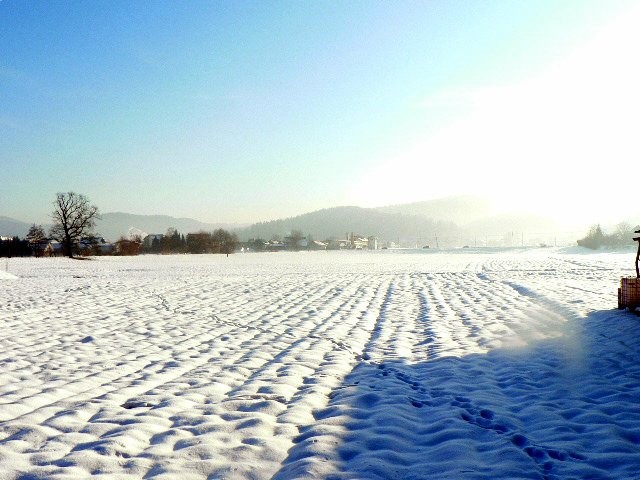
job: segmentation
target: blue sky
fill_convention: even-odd
[[[638,6],[636,2],[569,1],[225,2],[35,1],[1,0],[0,13],[0,214],[31,222],[46,222],[55,192],[72,190],[85,194],[103,210],[193,217],[204,221],[247,222],[290,216],[321,208],[347,204],[371,206],[422,200],[464,193],[490,193],[511,206],[515,197],[527,197],[521,206],[571,214],[570,199],[603,185],[602,173],[590,172],[588,163],[611,161],[610,154],[621,155],[621,165],[631,168],[639,150],[629,122],[637,105],[637,43]],[[614,177],[605,177],[612,195]]]

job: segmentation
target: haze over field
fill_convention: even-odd
[[[104,211],[192,218],[209,224],[250,223],[279,219],[338,206],[381,207],[466,194],[482,194],[494,200],[500,213],[528,211],[566,224],[617,223],[639,213],[626,178],[635,169],[638,153],[636,112],[640,110],[640,70],[635,49],[640,42],[638,2],[581,0],[522,2],[437,1],[280,3],[258,2],[177,3],[144,5],[124,1],[51,4],[4,0],[0,6],[0,216],[46,224],[54,192],[71,190],[86,194]]]

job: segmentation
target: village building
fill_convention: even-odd
[[[104,237],[89,236],[91,237],[84,237],[77,242],[74,246],[74,250],[83,255],[109,255],[114,253],[115,249],[115,245],[105,241]]]
[[[329,242],[325,242],[314,240],[308,244],[308,249],[313,250],[326,250]]]
[[[155,241],[160,242],[164,236],[163,234],[149,234],[144,237],[142,244],[144,248],[148,250],[152,248]]]

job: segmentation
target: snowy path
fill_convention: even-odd
[[[190,478],[452,478],[632,478],[640,469],[640,321],[632,314],[615,310],[615,290],[620,274],[631,274],[633,254],[576,255],[550,249],[499,253],[441,253],[343,252],[308,254],[102,258],[87,262],[58,259],[11,259],[8,272],[19,278],[0,277],[0,478]]]

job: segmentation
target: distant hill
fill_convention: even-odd
[[[22,238],[26,235],[29,229],[32,224],[23,222],[9,217],[0,216],[0,236],[18,236]]]
[[[458,246],[486,241],[499,241],[510,238],[510,244],[515,244],[515,238],[528,239],[539,238],[547,242],[559,236],[562,227],[549,219],[526,213],[491,215],[490,202],[482,197],[465,196],[447,198],[423,202],[374,208],[340,207],[325,209],[289,218],[258,223],[237,231],[242,241],[254,238],[270,239],[275,236],[283,236],[294,230],[299,230],[305,235],[311,235],[314,239],[343,238],[351,232],[365,236],[376,235],[381,242],[397,242],[404,246]]]
[[[380,212],[390,214],[419,215],[437,221],[444,221],[451,222],[462,225],[485,218],[491,214],[491,208],[490,201],[486,198],[479,196],[469,196],[444,197],[443,198],[420,202],[387,206],[375,208]]]
[[[176,228],[179,232],[184,234],[196,232],[201,230],[210,231],[220,228],[230,229],[235,225],[206,223],[190,218],[180,218],[164,215],[140,215],[118,212],[107,213],[101,214],[101,219],[97,221],[95,231],[109,241],[115,241],[123,235],[128,235],[130,231],[146,233],[165,233],[169,227]]]
[[[458,235],[458,228],[451,222],[437,221],[418,215],[406,215],[399,213],[385,213],[377,209],[350,206],[325,209],[290,218],[258,223],[246,228],[237,231],[242,240],[257,238],[269,239],[275,236],[281,236],[293,230],[299,230],[305,235],[311,235],[314,239],[343,238],[348,234],[353,233],[365,236],[375,235],[382,241],[394,241],[412,239],[419,243],[437,235]]]

